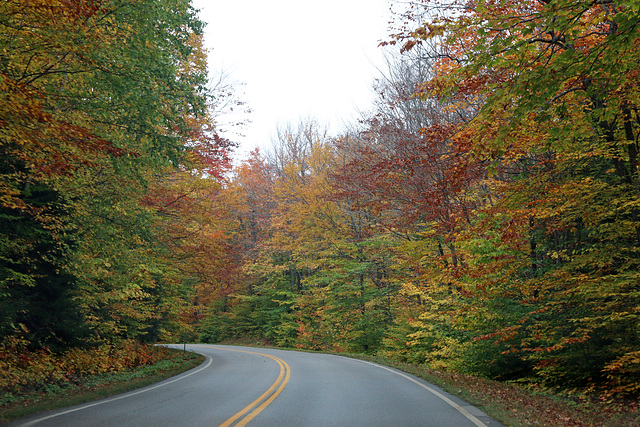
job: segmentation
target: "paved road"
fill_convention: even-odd
[[[499,426],[499,424],[474,407],[413,376],[379,365],[338,356],[269,349],[211,345],[188,345],[187,349],[207,356],[203,365],[176,377],[146,388],[88,404],[39,415],[16,423],[21,426],[153,426],[252,426],[423,426],[463,427],[468,426]]]

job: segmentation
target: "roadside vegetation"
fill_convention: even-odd
[[[20,343],[15,343],[12,348],[3,347],[0,352],[0,423],[26,416],[33,413],[80,404],[136,389],[155,383],[188,370],[201,364],[205,357],[195,353],[158,346],[143,345],[133,342],[126,342],[118,346],[102,346],[87,350],[72,350],[58,355],[46,350],[31,353]]]

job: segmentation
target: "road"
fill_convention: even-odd
[[[339,356],[271,349],[210,345],[187,345],[187,350],[199,352],[207,357],[200,367],[152,386],[87,404],[37,415],[12,424],[18,426],[119,426],[183,426],[310,426],[441,426],[445,427],[496,426],[501,425],[467,403],[418,378],[384,366]]]

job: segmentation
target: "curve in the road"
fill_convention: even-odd
[[[375,363],[333,355],[288,351],[277,349],[236,347],[213,345],[190,345],[191,349],[207,357],[203,365],[179,376],[148,388],[53,413],[36,415],[31,419],[17,420],[16,426],[32,426],[38,423],[48,427],[72,427],[102,426],[135,427],[210,426],[233,427],[251,425],[258,427],[269,427],[278,425],[316,427],[366,427],[397,425],[406,427],[501,426],[479,409],[414,376]]]
[[[276,380],[267,391],[247,406],[219,426],[226,427],[230,426],[243,415],[259,404],[261,404],[235,425],[238,427],[243,427],[275,400],[282,391],[288,382],[290,377],[290,366],[283,360],[274,356],[262,353],[241,350],[227,349],[223,350],[259,355],[269,358],[277,362],[280,368],[280,373]],[[192,347],[198,347],[196,344]]]

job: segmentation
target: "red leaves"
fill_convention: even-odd
[[[459,218],[465,219],[473,205],[472,201],[466,198],[464,190],[481,176],[481,168],[469,161],[463,153],[457,150],[455,139],[451,139],[457,128],[451,124],[435,124],[420,129],[417,134],[411,134],[393,123],[371,121],[371,131],[381,143],[370,142],[360,148],[351,161],[344,166],[336,180],[336,184],[343,195],[352,190],[357,190],[362,204],[378,212],[387,226],[405,229],[419,222],[434,222],[439,230],[447,234],[453,231]],[[383,215],[391,209],[394,215]]]
[[[496,344],[502,342],[512,340],[516,336],[518,332],[522,327],[518,325],[514,325],[490,333],[475,337],[473,340],[475,341],[490,340],[488,339],[498,338],[495,342]]]
[[[0,345],[0,365],[4,366],[0,373],[0,389],[16,393],[22,392],[26,389],[40,389],[48,385],[69,383],[83,376],[111,372],[116,372],[153,364],[161,360],[168,360],[174,355],[161,346],[152,346],[138,343],[134,341],[124,341],[119,346],[104,344],[98,347],[86,349],[72,349],[60,354],[52,352],[46,348],[36,352],[28,350],[26,341],[15,338],[6,338]]]

